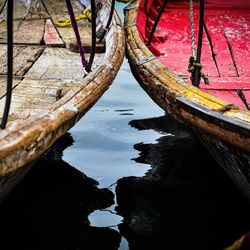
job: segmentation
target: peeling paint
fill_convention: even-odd
[[[61,107],[63,110],[67,110],[77,113],[80,111],[78,109],[75,105],[71,104],[66,104]]]
[[[110,62],[105,60],[103,63],[104,65],[111,69],[115,68],[113,66]]]

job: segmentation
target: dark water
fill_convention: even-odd
[[[163,250],[188,249],[192,250],[223,249],[250,229],[249,206],[221,169],[202,145],[186,129],[175,122],[151,101],[136,82],[130,72],[126,58],[122,67],[112,86],[78,124],[73,128],[46,153],[4,203],[0,207],[1,249],[48,250],[106,249],[133,250],[146,249]],[[117,3],[121,16],[123,4]]]

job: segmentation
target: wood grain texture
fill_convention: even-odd
[[[55,5],[55,1],[53,0],[43,0],[43,2],[51,17],[54,22],[61,20],[69,19],[68,10],[67,12],[66,2],[63,0],[57,0]],[[83,6],[77,0],[73,0],[71,1],[75,16],[76,16],[80,15],[83,10]]]
[[[86,53],[90,53],[92,49],[92,39],[83,39],[82,42],[82,46],[84,50]],[[95,53],[104,53],[105,51],[105,41],[104,41],[100,43],[98,43],[96,44]],[[76,41],[75,42],[71,42],[69,45],[69,48],[71,51],[79,53],[79,47]]]
[[[50,17],[46,10],[42,0],[32,0],[29,8],[28,13],[25,18],[26,20],[29,19],[46,19]]]
[[[36,60],[37,60],[44,50],[44,48],[43,47],[31,46],[14,46],[13,55],[14,60],[13,67],[13,75],[16,76],[24,76],[24,75],[30,68]],[[7,49],[6,45],[0,45],[0,75],[7,75]]]
[[[44,32],[45,20],[41,19],[37,19],[39,20],[26,20],[22,21],[17,32],[15,33],[14,34],[14,43],[19,44],[35,44],[40,45],[43,39]]]
[[[0,43],[7,43],[7,25],[6,20],[1,20],[0,25]],[[13,37],[18,31],[19,27],[21,23],[21,20],[14,20],[13,25]]]
[[[68,48],[70,43],[74,43],[76,41],[75,34],[72,28],[72,26],[69,26],[65,27],[57,27],[57,29],[62,39]],[[82,20],[78,22],[79,31],[82,43],[87,43],[84,41],[90,41],[91,39],[91,27],[87,20]]]
[[[21,82],[13,91],[10,113],[9,118],[9,122],[14,121],[27,119],[27,118],[36,114],[40,114],[48,112],[48,107],[55,102],[65,94],[65,90],[69,90],[70,88],[78,86],[77,83],[73,83],[69,84],[67,81],[38,79],[32,79],[24,78]],[[4,104],[4,100],[0,102],[0,111],[2,111]],[[0,113],[0,117],[3,115]]]
[[[47,12],[42,2],[42,0],[38,0],[26,1],[15,0],[14,2],[13,0],[14,6],[14,18],[15,20],[19,19],[21,20],[26,19],[38,19],[47,18],[49,17]],[[5,20],[7,16],[7,8],[5,7],[3,11],[2,16]],[[5,0],[0,0],[0,10],[4,4]]]
[[[4,97],[2,96],[5,96],[6,92],[7,81],[7,77],[2,77],[4,76],[0,77],[0,99]],[[21,81],[21,79],[14,78],[13,81],[12,86],[13,90]]]
[[[13,29],[14,43],[17,44],[32,44],[30,45],[36,44],[38,45],[42,43],[44,32],[45,20],[43,19],[33,19],[31,20],[18,20],[14,21],[14,31]],[[3,21],[0,25],[0,43],[7,43],[6,22],[7,21]]]
[[[65,48],[46,48],[43,54],[39,58],[30,70],[26,75],[26,77],[34,79],[56,79],[64,81],[74,82],[78,80],[82,80],[84,76],[83,67],[81,63],[80,54],[72,52]],[[104,54],[100,54],[100,56],[96,56],[94,64],[96,65],[98,60],[100,61]]]

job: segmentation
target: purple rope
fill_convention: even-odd
[[[68,11],[68,13],[70,17],[72,25],[75,35],[79,49],[81,57],[82,64],[85,69],[88,65],[88,63],[85,57],[85,53],[81,43],[81,40],[77,24],[71,2],[70,0],[66,0],[66,4]]]

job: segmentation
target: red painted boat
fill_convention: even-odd
[[[245,196],[250,200],[250,71],[250,0],[230,0],[224,1],[208,0],[202,1],[174,0],[139,0],[131,2],[125,9],[126,46],[128,59],[133,73],[140,84],[154,101],[177,120],[188,125],[207,147],[233,181],[240,189]]]

